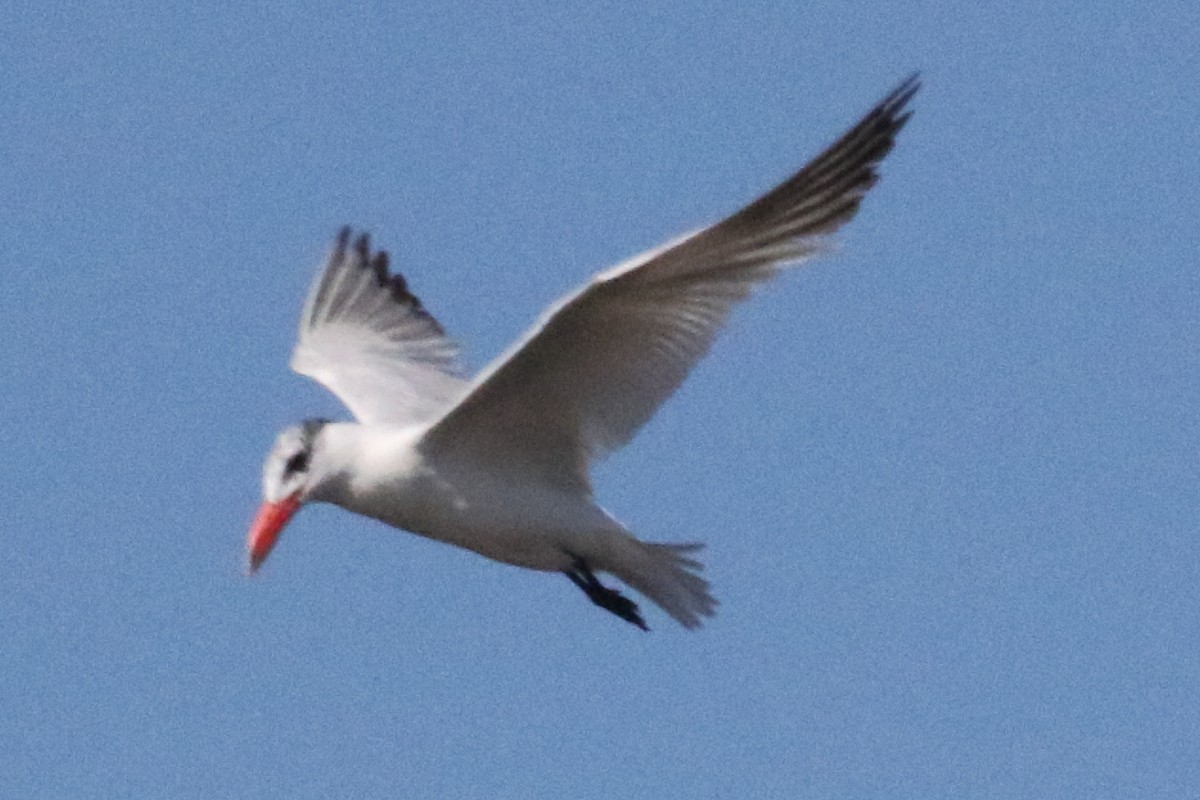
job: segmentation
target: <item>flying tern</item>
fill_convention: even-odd
[[[250,573],[257,572],[291,517],[307,502],[328,502],[399,528],[520,567],[564,574],[598,606],[645,630],[647,626],[635,601],[597,579],[606,572],[659,606],[685,628],[697,628],[718,606],[696,560],[702,544],[641,541],[596,503],[589,477],[590,465],[629,442],[706,353],[732,308],[762,282],[829,249],[829,236],[854,216],[864,195],[877,180],[877,168],[912,112],[905,109],[920,85],[914,75],[899,85],[830,147],[781,184],[724,220],[660,246],[596,275],[589,283],[551,306],[525,335],[471,380],[463,376],[454,343],[389,264],[386,252],[372,250],[368,237],[342,229],[305,302],[290,367],[325,386],[354,414],[355,423],[310,419],[280,433],[264,465],[262,505],[250,528],[247,544]]]

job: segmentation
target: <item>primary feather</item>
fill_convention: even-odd
[[[461,395],[468,383],[461,377],[456,345],[410,291],[402,275],[389,273],[387,253],[371,255],[368,236],[360,235],[351,245],[349,228],[341,230],[326,265],[313,284],[302,312],[298,338],[290,366],[298,373],[315,379],[336,395],[361,422],[409,425],[432,421]]]
[[[782,268],[800,263],[825,249],[827,236],[855,215],[863,195],[877,180],[876,168],[910,115],[903,110],[919,86],[915,76],[899,86],[839,140],[788,180],[725,220],[598,274],[589,284],[548,310],[529,333],[476,377],[468,394],[432,427],[426,438],[427,448],[469,448],[481,457],[500,453],[511,466],[534,471],[547,480],[587,485],[587,465],[625,444],[677,388],[708,349],[733,305]]]

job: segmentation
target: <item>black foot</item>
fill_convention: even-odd
[[[572,569],[565,573],[589,598],[596,605],[635,625],[645,631],[649,630],[640,614],[637,604],[617,591],[601,584],[585,562],[579,558],[575,558]]]

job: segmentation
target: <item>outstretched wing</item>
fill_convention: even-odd
[[[338,397],[361,423],[415,424],[430,421],[446,411],[463,393],[467,384],[459,372],[456,345],[410,291],[402,275],[389,273],[387,252],[371,254],[368,235],[360,234],[351,245],[349,228],[341,229],[325,267],[313,283],[301,315],[299,334],[290,365],[296,372],[316,380]]]
[[[826,237],[854,216],[865,193],[877,180],[876,168],[910,115],[904,109],[920,85],[915,75],[900,85],[832,146],[782,184],[727,219],[601,273],[582,289],[557,304],[513,347],[482,372],[466,396],[427,432],[424,446],[446,452],[468,449],[476,457],[491,457],[534,472],[549,480],[587,487],[587,464],[626,443],[680,384],[709,347],[733,305],[782,268],[799,263],[825,249]]]

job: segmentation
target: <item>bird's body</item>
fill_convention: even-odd
[[[568,549],[590,558],[600,555],[591,546],[600,533],[621,529],[587,494],[526,479],[525,474],[495,465],[427,455],[419,450],[425,428],[382,428],[335,422],[326,427],[326,435],[344,455],[346,480],[333,483],[327,496],[314,497],[411,532],[472,550],[495,560],[537,570],[560,571],[569,566]]]
[[[597,504],[588,488],[539,481],[502,463],[422,451],[428,427],[367,426],[354,423],[327,423],[320,425],[320,476],[306,502],[329,502],[400,529],[472,551],[501,562],[539,571],[570,573],[578,564],[614,575],[653,600],[690,628],[716,607],[705,582],[692,571],[699,564],[686,556],[698,545],[664,545],[641,542]]]
[[[589,479],[590,464],[628,442],[706,352],[732,306],[768,278],[825,250],[825,237],[854,215],[862,196],[876,180],[875,169],[909,116],[904,109],[918,85],[910,78],[829,149],[774,190],[727,219],[609,269],[547,311],[529,333],[472,380],[462,378],[454,344],[411,292],[402,276],[390,273],[386,253],[372,253],[365,235],[352,242],[344,229],[305,303],[292,367],[324,384],[349,406],[358,422],[308,421],[281,433],[264,467],[264,503],[248,537],[252,571],[262,563],[288,519],[306,502],[329,502],[384,523],[521,567],[566,573],[596,604],[641,627],[646,627],[634,602],[596,580],[595,572],[611,573],[692,629],[717,606],[692,555],[701,545],[647,543],[637,538],[596,503]]]

